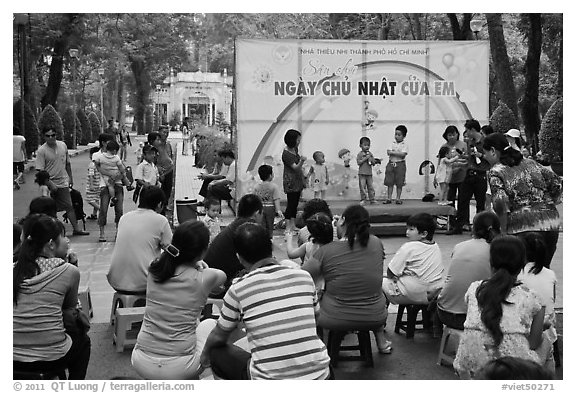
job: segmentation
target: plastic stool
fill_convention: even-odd
[[[78,294],[78,298],[82,306],[82,311],[90,320],[93,316],[93,310],[90,293],[90,287],[86,287],[84,288],[79,289]]]
[[[443,330],[443,334],[441,340],[440,348],[438,356],[437,364],[441,366],[443,361],[452,366],[454,359],[454,357],[445,353],[445,348],[451,336],[454,335],[460,340],[461,335],[463,332],[463,330],[456,329],[446,326],[444,326]]]
[[[126,308],[133,307],[140,304],[145,305],[146,303],[146,294],[128,294],[120,292],[115,292],[114,294],[110,318],[110,324],[114,326],[115,320],[115,312],[117,308]]]
[[[16,380],[67,380],[66,369],[43,370],[41,371],[28,371],[13,369],[13,379]]]
[[[406,334],[406,338],[413,338],[417,325],[422,325],[422,329],[430,328],[432,325],[430,312],[428,310],[428,304],[405,304],[407,305],[400,304],[398,307],[398,312],[395,327],[395,333],[399,333],[402,329]],[[403,322],[403,315],[405,309],[407,312],[407,320]],[[422,311],[422,319],[417,321],[417,316],[420,311]]]
[[[330,364],[335,368],[337,367],[339,360],[350,361],[357,360],[364,361],[367,366],[373,367],[373,362],[370,333],[370,330],[363,330],[351,332],[347,330],[329,330],[328,335],[328,352],[330,359]],[[358,345],[350,345],[346,346],[342,345],[343,338],[349,333],[356,334],[358,341]],[[359,351],[361,355],[340,355],[340,351]]]
[[[127,332],[131,330],[132,323],[138,322],[142,322],[144,317],[145,307],[133,307],[131,308],[120,308],[116,309],[115,314],[116,322],[113,335],[113,343],[115,344],[117,352],[123,352],[126,345],[135,345],[137,340],[136,338],[127,338]]]

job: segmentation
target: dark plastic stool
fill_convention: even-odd
[[[398,312],[395,327],[395,333],[400,333],[401,330],[406,333],[406,338],[413,338],[417,325],[421,325],[423,329],[428,329],[432,327],[431,315],[428,309],[428,304],[410,304],[406,305],[398,305]],[[422,312],[422,319],[417,320],[417,316],[420,311]],[[404,310],[406,310],[407,317],[406,321],[403,321]]]
[[[66,371],[65,369],[46,370],[38,371],[28,371],[13,369],[13,379],[16,380],[67,380]]]
[[[351,331],[329,330],[328,335],[328,352],[330,359],[330,363],[335,369],[337,366],[339,361],[354,361],[359,360],[365,362],[366,366],[373,367],[373,362],[370,333],[370,330],[365,330],[350,332]],[[345,346],[341,344],[345,336],[350,333],[356,334],[358,341],[358,345],[351,345]],[[341,355],[340,351],[359,351],[361,355]]]

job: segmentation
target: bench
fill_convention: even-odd
[[[115,320],[113,338],[113,343],[115,344],[117,352],[123,352],[125,346],[132,346],[136,344],[137,338],[137,334],[130,337],[128,337],[128,332],[131,332],[131,326],[133,323],[142,322],[144,317],[145,307],[130,307],[128,308],[118,308],[115,312]]]

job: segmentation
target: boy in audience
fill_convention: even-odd
[[[407,221],[406,237],[410,240],[402,245],[389,264],[386,275],[383,280],[382,287],[385,295],[390,302],[396,304],[428,304],[442,287],[443,264],[440,248],[433,238],[436,226],[434,218],[426,213],[411,215]]]

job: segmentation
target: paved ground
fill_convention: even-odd
[[[86,229],[91,232],[90,236],[71,238],[72,247],[78,253],[81,272],[81,285],[90,287],[94,311],[93,325],[90,335],[93,343],[91,359],[87,379],[109,379],[115,377],[128,377],[139,378],[130,365],[130,350],[118,354],[113,350],[111,329],[108,322],[113,292],[105,277],[114,245],[113,241],[115,232],[113,225],[108,225],[107,236],[109,243],[98,243],[98,229],[95,221],[87,221]],[[440,339],[434,339],[427,333],[417,333],[415,339],[409,340],[402,336],[392,333],[397,310],[391,307],[387,330],[394,345],[393,355],[374,355],[375,368],[367,369],[353,362],[343,364],[335,371],[338,379],[456,379],[450,368],[437,366],[436,361]],[[198,169],[193,167],[193,157],[179,155],[177,160],[177,173],[175,185],[175,199],[196,198],[201,182],[197,179]],[[33,173],[26,173],[26,182],[21,189],[13,192],[13,218],[26,216],[30,200],[37,195],[37,186],[33,182]],[[88,164],[88,153],[81,153],[71,158],[76,188],[84,194],[86,171]],[[552,269],[556,272],[559,281],[557,307],[563,309],[563,236],[561,234],[557,251],[552,264]],[[448,265],[451,251],[454,245],[468,238],[468,234],[456,236],[447,236],[440,234],[435,237],[440,246],[444,261]],[[388,261],[405,241],[405,237],[382,237]],[[274,255],[282,260],[287,256],[283,236],[279,235],[274,237]],[[144,138],[132,136],[134,146],[129,149],[128,164],[135,167],[135,152],[139,140]],[[131,198],[131,193],[127,193],[124,205],[124,212],[136,208]],[[223,221],[226,225],[233,219],[232,212],[223,204]],[[178,147],[178,155],[182,146],[178,142],[178,134],[174,133],[169,139]],[[109,210],[108,221],[113,222],[113,210]],[[556,375],[561,379],[563,374],[561,367]],[[91,210],[85,206],[85,212],[89,214]]]

